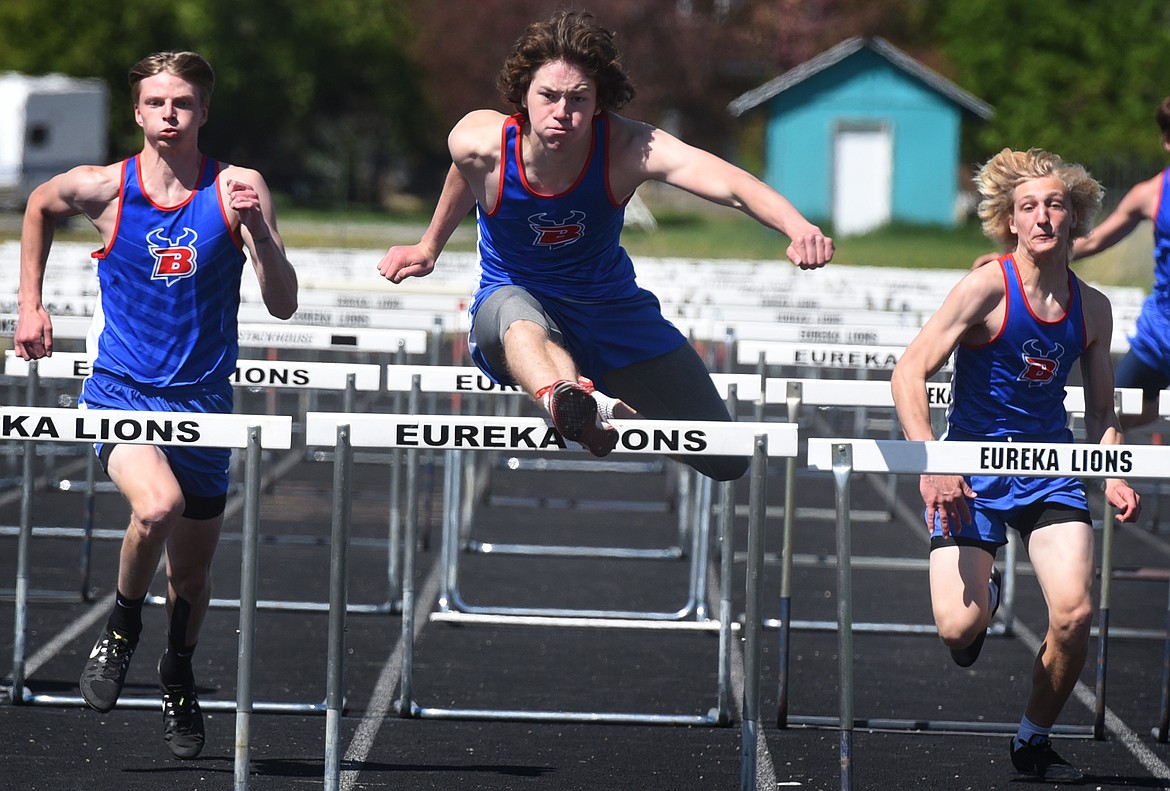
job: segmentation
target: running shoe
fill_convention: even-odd
[[[549,411],[554,425],[560,434],[565,438],[579,443],[596,456],[605,457],[617,446],[618,434],[614,427],[601,420],[596,401],[587,389],[576,383],[563,379],[553,385],[548,402]]]
[[[189,760],[197,757],[202,750],[205,742],[204,724],[202,714],[193,683],[189,685],[162,686],[162,706],[164,726],[164,740],[172,755],[180,759]]]
[[[1028,743],[1018,747],[1014,736],[1011,741],[1010,755],[1013,766],[1022,774],[1047,782],[1058,783],[1081,783],[1085,776],[1054,751],[1049,738],[1045,736],[1034,736]]]
[[[104,714],[114,708],[123,688],[130,662],[136,646],[124,635],[116,630],[106,627],[91,651],[80,678],[80,689],[85,702],[92,708]]]
[[[987,630],[983,629],[971,644],[963,648],[950,650],[953,661],[961,667],[969,667],[974,664],[980,654],[986,638]],[[1001,593],[1001,574],[997,568],[993,566],[989,583],[991,602],[991,616],[993,619],[1000,605]]]

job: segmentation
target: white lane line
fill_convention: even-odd
[[[112,592],[95,602],[85,614],[68,624],[63,630],[25,661],[25,677],[26,681],[70,643],[107,616],[108,611],[113,605],[116,592]],[[270,473],[259,483],[262,491],[268,482],[279,478],[286,474],[302,457],[301,452],[293,452],[285,456]],[[237,494],[228,500],[225,509],[225,519],[234,515],[241,510],[244,504],[243,494]],[[155,570],[156,576],[165,566],[165,555]]]
[[[732,716],[742,722],[742,703],[744,694],[745,676],[742,640],[733,640],[730,659],[732,692],[730,704],[732,709]],[[769,750],[764,728],[760,727],[757,734],[757,764],[756,785],[757,791],[773,791],[778,785],[775,767]],[[720,606],[717,593],[721,588],[720,570],[714,559],[709,562],[708,576],[712,583],[708,586],[708,607],[710,611],[718,613]],[[733,622],[732,627],[739,625]]]
[[[360,722],[345,753],[343,763],[347,765],[360,765],[364,763],[374,746],[380,727],[392,710],[394,702],[394,694],[399,684],[402,661],[403,646],[400,638],[383,667],[375,686],[365,715]],[[434,563],[416,603],[415,612],[416,638],[427,622],[427,616],[437,603],[439,593],[441,564]],[[360,769],[342,769],[340,791],[352,791],[359,778]]]
[[[1142,742],[1141,738],[1119,717],[1106,705],[1105,714],[1105,724],[1106,728],[1153,777],[1165,783],[1170,782],[1170,767]],[[1020,621],[1016,620],[1013,626],[1013,633],[1027,648],[1034,655],[1038,652],[1041,644],[1041,638]],[[1096,691],[1079,680],[1072,694],[1091,713],[1095,715],[1097,702]]]
[[[1131,728],[1106,705],[1105,718],[1105,726],[1140,764],[1156,778],[1164,782],[1170,782],[1170,768],[1151,750],[1146,746],[1136,732]],[[1039,650],[1041,639],[1018,618],[1013,623],[1013,633],[1034,656]],[[1096,715],[1096,691],[1079,680],[1072,695],[1093,714]],[[896,518],[903,520],[908,525],[918,525],[919,516],[903,502],[897,501],[895,505]],[[915,534],[926,536],[925,530],[915,530]],[[873,476],[868,477],[878,488]]]

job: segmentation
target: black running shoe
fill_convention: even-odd
[[[956,649],[952,648],[950,651],[953,661],[958,665],[965,668],[973,665],[980,655],[987,633],[986,629],[981,631],[972,643],[963,648]],[[990,578],[991,594],[993,599],[991,617],[993,618],[998,610],[1002,596],[1001,579],[1001,574],[997,568],[993,566]]]
[[[205,742],[205,734],[202,713],[193,683],[189,686],[162,686],[162,705],[164,725],[164,740],[171,753],[177,758],[186,760],[196,758],[202,750]]]
[[[563,437],[581,444],[594,455],[600,457],[606,456],[617,446],[618,434],[614,427],[602,421],[598,414],[597,403],[591,394],[579,384],[566,380],[553,386],[549,403],[549,409],[554,425]]]
[[[1027,744],[1018,747],[1014,736],[1011,741],[1010,755],[1013,766],[1021,773],[1046,782],[1075,784],[1083,781],[1084,775],[1055,752],[1049,739],[1043,736],[1036,736]]]
[[[136,646],[127,637],[116,630],[107,628],[101,635],[91,651],[80,679],[80,689],[85,702],[92,708],[103,713],[109,712],[116,704],[124,685],[129,665]]]

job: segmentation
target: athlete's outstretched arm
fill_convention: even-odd
[[[401,283],[406,277],[421,277],[432,273],[436,261],[451,236],[475,205],[476,199],[469,185],[456,166],[452,165],[448,172],[441,194],[430,222],[420,241],[413,245],[391,247],[379,263],[378,270],[382,276],[394,283]]]
[[[22,225],[20,263],[20,280],[18,288],[18,319],[14,339],[14,350],[21,359],[32,360],[51,355],[53,350],[52,320],[43,305],[43,282],[56,225],[61,219],[86,213],[93,217],[100,213],[102,206],[117,197],[117,183],[110,180],[108,170],[98,166],[81,166],[58,175],[34,189],[27,202]]]
[[[802,268],[819,268],[830,261],[835,251],[832,239],[824,235],[819,227],[809,221],[781,194],[750,173],[708,152],[690,145],[659,129],[615,116],[615,129],[622,155],[648,178],[670,184],[714,203],[738,209],[764,225],[788,236],[791,242],[786,252],[790,261]]]
[[[1082,284],[1082,301],[1086,332],[1086,347],[1081,357],[1082,380],[1085,384],[1085,430],[1088,441],[1104,444],[1124,444],[1124,436],[1115,410],[1114,399],[1115,382],[1112,358],[1110,352],[1113,325],[1111,307],[1107,297],[1092,287]],[[1135,522],[1141,512],[1140,497],[1122,478],[1108,478],[1105,483],[1106,500],[1116,509],[1118,522]]]

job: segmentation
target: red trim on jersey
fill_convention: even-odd
[[[216,174],[214,180],[214,184],[218,203],[224,223],[227,228],[237,247],[242,250],[244,245],[242,238],[238,228],[233,229],[220,187],[219,178],[223,171],[222,163],[213,160],[216,170]]]
[[[606,141],[605,150],[604,175],[604,183],[607,195],[611,203],[615,208],[619,208],[627,204],[632,199],[634,192],[626,197],[624,201],[619,201],[615,198],[610,181],[610,160],[612,149],[612,139],[610,133],[610,121],[608,113],[603,111],[599,115]]]
[[[502,202],[502,198],[504,190],[504,175],[507,147],[507,133],[509,125],[516,124],[518,119],[522,117],[519,113],[507,118],[501,127],[500,155],[498,169],[498,181],[496,199],[491,209],[487,211],[487,216],[494,216],[498,211]]]
[[[1073,300],[1073,287],[1070,279],[1068,284],[1069,290],[1069,304],[1065,309],[1063,314],[1056,319],[1050,321],[1043,319],[1036,314],[1031,305],[1023,285],[1021,276],[1017,264],[1015,273],[1017,282],[1019,284],[1021,295],[1023,296],[1025,305],[1029,313],[1036,322],[1042,325],[1047,325],[1051,326],[1059,324],[1065,321],[1068,316],[1068,312]],[[1067,271],[1070,278],[1071,276],[1071,271]]]
[[[521,145],[523,134],[522,126],[517,122],[517,133],[515,143],[515,156],[518,175],[522,186],[530,194],[536,197],[548,199],[559,198],[573,191],[585,178],[589,170],[596,147],[597,136],[592,117],[590,121],[591,139],[589,152],[580,172],[572,184],[566,189],[559,193],[548,194],[539,192],[530,185],[525,172]],[[501,163],[501,176],[503,172],[503,163]]]
[[[204,171],[208,163],[207,159],[205,155],[201,155],[200,163],[196,185],[196,189],[191,190],[188,196],[178,204],[171,206],[164,206],[154,201],[146,189],[143,180],[141,162],[138,162],[137,173],[137,177],[139,188],[145,199],[152,207],[161,211],[173,211],[181,208],[187,205],[194,197],[198,187],[198,184],[202,182]],[[140,159],[140,154],[135,156]]]
[[[1005,307],[1003,319],[1001,325],[994,335],[988,341],[978,344],[961,343],[960,345],[969,349],[976,349],[986,347],[997,341],[1002,335],[1007,327],[1011,302],[1009,298],[1009,286],[1007,272],[1005,262],[1010,256],[1002,256],[997,261],[1001,270],[1001,275],[1004,282],[1004,303]]]
[[[121,165],[119,186],[118,207],[115,219],[113,231],[105,247],[97,249],[91,254],[91,258],[98,260],[105,259],[116,241],[122,215],[122,211],[124,204],[124,194],[126,178],[126,170],[129,164],[129,159],[122,161]]]

